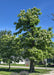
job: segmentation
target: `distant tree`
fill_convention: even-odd
[[[51,15],[47,15],[53,22],[54,20],[54,13],[51,13]]]
[[[52,17],[53,18],[51,18],[53,22],[54,20],[54,13],[51,13]]]
[[[16,25],[16,30],[17,30],[19,31],[14,34],[18,34],[22,33],[23,34],[19,36],[21,44],[21,49],[23,50],[22,54],[24,55],[22,55],[25,59],[26,57],[30,59],[30,71],[33,72],[34,70],[34,61],[37,60],[42,60],[43,54],[46,59],[48,55],[47,47],[48,48],[51,44],[52,43],[51,39],[53,36],[51,29],[49,27],[48,31],[43,29],[42,31],[41,27],[36,27],[40,21],[39,19],[39,15],[41,15],[40,9],[38,9],[35,7],[31,9],[26,10],[28,11],[26,13],[25,10],[21,10],[20,13],[19,15],[18,13],[18,19],[19,17],[18,22],[13,23]],[[21,32],[24,31],[24,33]]]
[[[1,30],[0,33],[0,38],[4,35],[12,35],[12,33],[9,29],[9,31],[5,30]],[[0,55],[0,59],[2,59],[1,57]],[[2,60],[0,60],[0,61],[1,61]]]

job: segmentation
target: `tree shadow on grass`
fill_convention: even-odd
[[[0,72],[1,71],[12,72],[20,73],[21,71],[25,71],[31,73],[29,70],[30,69],[10,69],[11,70],[9,71],[10,70],[6,68],[0,68]],[[38,71],[33,71],[35,72],[31,72],[34,73],[41,73]]]

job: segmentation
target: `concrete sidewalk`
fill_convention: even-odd
[[[54,70],[54,68],[42,67],[35,67],[35,69],[45,69],[50,70]],[[10,66],[11,68],[28,68],[30,67],[22,66]],[[0,66],[1,67],[9,67],[9,66],[1,65]]]
[[[52,71],[50,71],[49,74],[42,74],[45,75],[54,75],[54,70]]]

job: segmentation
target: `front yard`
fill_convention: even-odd
[[[11,68],[11,71],[9,73],[8,68],[0,68],[0,75],[11,75],[11,73],[17,73],[17,75],[21,75],[19,74],[21,71],[25,71],[29,72],[29,69],[25,69],[21,68],[22,69],[17,68],[13,69],[15,68]],[[39,75],[42,74],[40,75],[47,73],[48,73],[52,70],[39,69],[36,69],[34,73],[29,73],[29,75]]]

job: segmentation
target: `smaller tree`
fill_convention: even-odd
[[[1,41],[0,45],[1,44],[0,48],[1,56],[3,60],[4,61],[8,63],[9,65],[9,72],[10,70],[10,63],[13,61],[19,60],[19,57],[17,57],[21,55],[19,55],[20,53],[18,45],[17,47],[17,42],[19,42],[15,40],[17,39],[15,36],[3,35],[0,40],[1,40]]]

